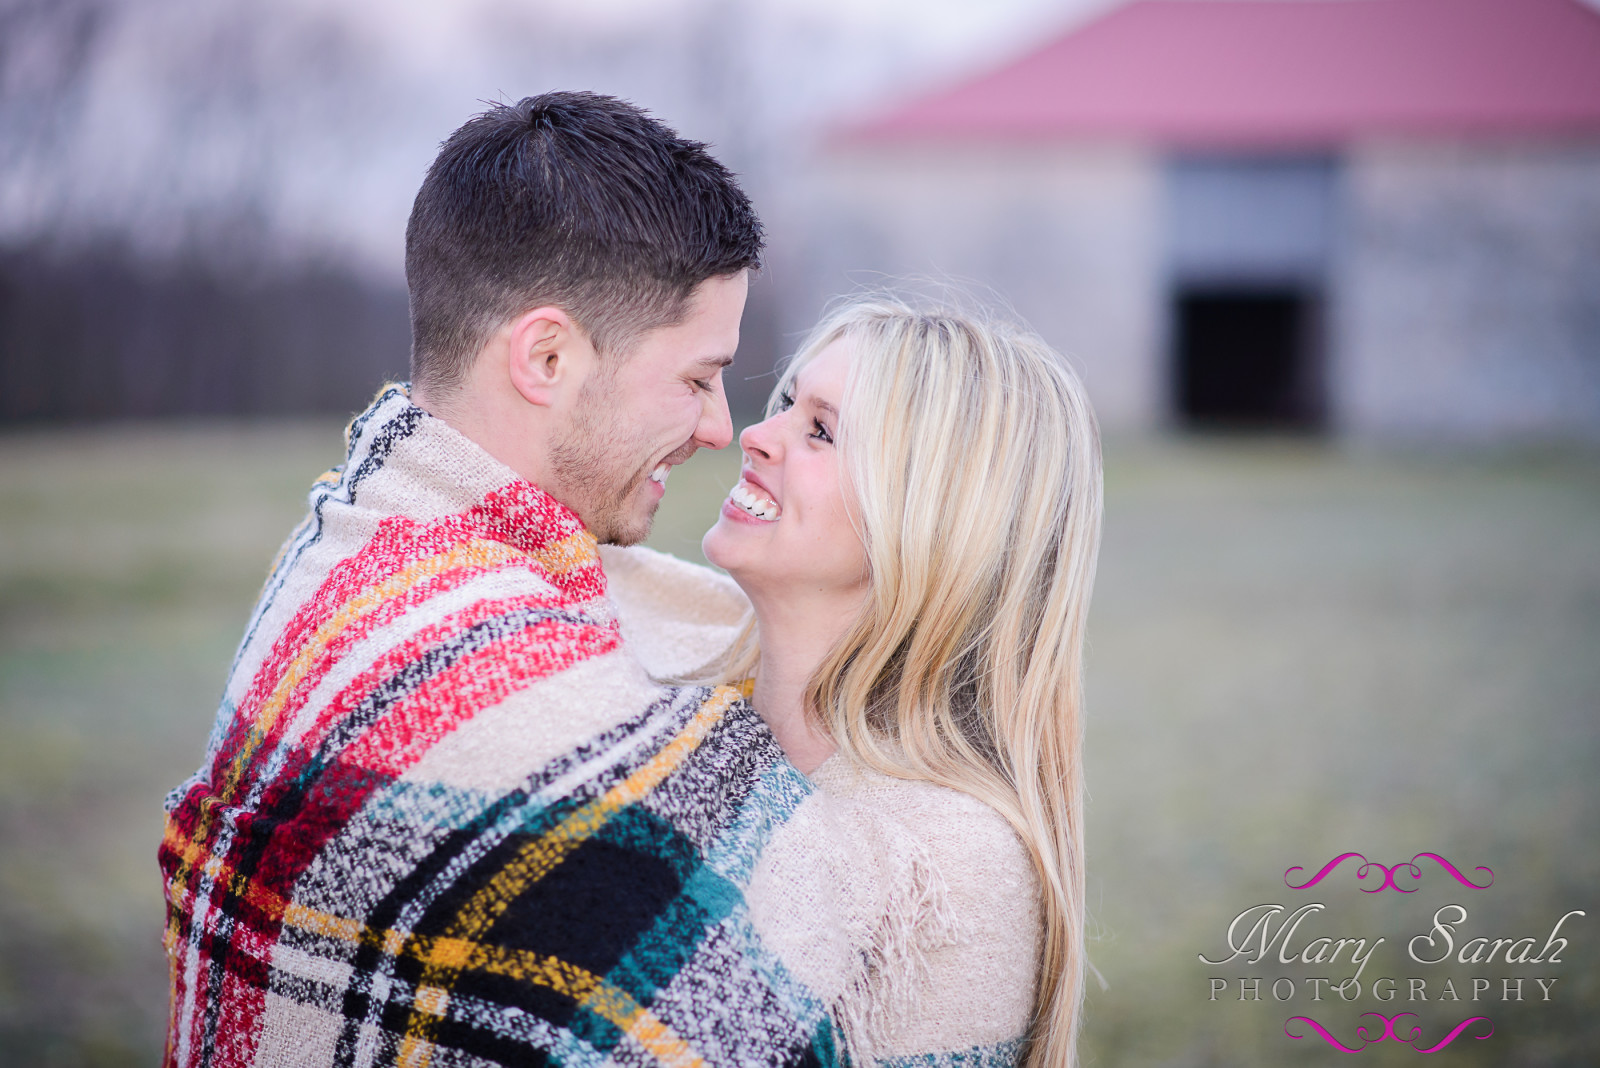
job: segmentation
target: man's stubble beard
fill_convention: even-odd
[[[649,537],[655,506],[641,521],[630,516],[629,503],[651,471],[647,468],[631,468],[620,475],[612,468],[618,462],[606,447],[625,426],[625,420],[614,416],[602,401],[612,377],[604,374],[582,386],[567,435],[550,449],[550,471],[557,486],[545,488],[575,512],[601,544],[634,545]]]

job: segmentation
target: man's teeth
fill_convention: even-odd
[[[664,486],[668,479],[672,466],[664,461],[656,466],[650,475],[650,479]]]
[[[766,497],[755,492],[745,483],[741,481],[729,494],[729,499],[746,512],[759,519],[770,522],[779,519],[780,509],[777,503]]]

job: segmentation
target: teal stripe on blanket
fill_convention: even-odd
[[[738,815],[708,852],[705,863],[724,878],[738,886],[747,886],[757,861],[778,828],[789,820],[801,804],[816,788],[790,763],[783,762],[769,766],[752,793],[745,801]]]
[[[788,764],[780,765],[789,775],[768,773],[745,800],[741,817],[721,834],[702,864],[691,867],[693,854],[671,828],[639,805],[630,806],[611,820],[601,836],[642,851],[649,847],[658,855],[672,855],[684,883],[679,896],[657,919],[652,928],[606,978],[646,1004],[670,981],[697,950],[698,940],[685,932],[703,932],[739,913],[734,929],[741,938],[749,936],[741,887],[747,884],[756,860],[776,829],[790,818],[798,804],[813,789],[808,781]],[[797,1015],[819,1024],[826,1013],[814,999],[800,996]],[[663,849],[671,838],[680,848]]]
[[[1015,1068],[1022,1053],[1023,1040],[1021,1037],[996,1044],[975,1046],[964,1050],[922,1054],[876,1060],[874,1064],[879,1068]]]

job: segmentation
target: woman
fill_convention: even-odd
[[[753,677],[753,702],[792,762],[872,825],[882,849],[911,858],[905,869],[924,900],[912,921],[926,927],[909,965],[897,964],[892,930],[862,993],[867,1003],[845,1019],[853,1046],[883,1060],[935,1051],[1053,1066],[1072,1063],[1082,991],[1084,898],[1081,745],[1081,651],[1099,537],[1101,477],[1096,423],[1080,382],[1062,358],[1031,333],[946,312],[923,313],[895,300],[846,305],[822,321],[784,372],[764,421],[741,434],[745,468],[703,544],[706,557],[735,578],[753,605],[753,621],[718,670],[722,682]]]

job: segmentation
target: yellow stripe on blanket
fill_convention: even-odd
[[[550,576],[558,577],[598,562],[598,542],[594,535],[584,528],[567,537],[551,543],[532,556]]]
[[[560,959],[514,948],[484,945],[454,938],[416,938],[407,946],[407,954],[425,960],[430,966],[441,963],[452,970],[482,972],[542,986],[576,1001],[580,1006],[611,1022],[666,1068],[704,1068],[704,1062],[681,1036],[623,990],[587,970]],[[413,1003],[421,1013],[442,1018],[448,1006],[449,991],[441,986],[422,985],[417,989]],[[413,1068],[427,1068],[433,1046],[426,1038],[408,1036],[399,1053],[399,1063]]]
[[[375,946],[391,957],[404,956],[418,961],[430,970],[455,972],[480,971],[538,985],[575,1000],[581,1007],[611,1022],[668,1068],[693,1068],[705,1064],[689,1044],[624,990],[584,969],[560,959],[514,948],[480,944],[462,938],[417,936],[390,929],[378,930],[363,927],[358,921],[298,905],[291,905],[284,911],[285,924],[351,944],[360,942]],[[442,1018],[448,1006],[449,990],[442,986],[424,984],[417,987],[413,1002],[418,1012]],[[413,1041],[409,1036],[401,1054],[401,1063],[423,1068],[431,1055],[431,1045],[424,1037]]]

